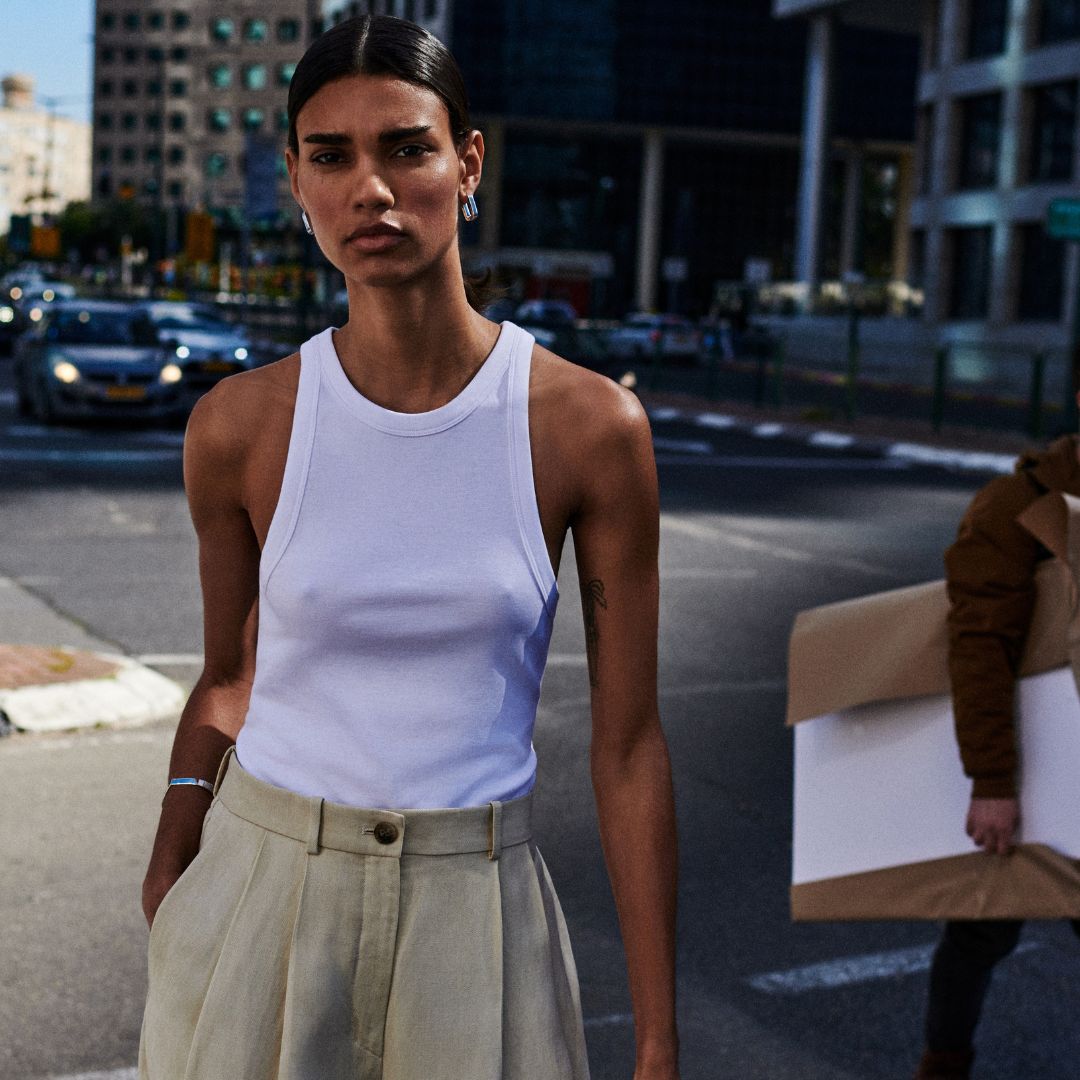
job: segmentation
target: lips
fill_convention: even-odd
[[[399,227],[386,223],[381,223],[375,225],[357,228],[346,238],[346,242],[368,237],[389,236],[399,237],[403,235],[402,231]]]

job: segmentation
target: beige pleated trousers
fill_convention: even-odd
[[[139,1080],[587,1080],[588,1070],[576,972],[562,912],[544,862],[530,838],[530,797],[476,808],[400,811],[358,809],[307,797],[264,783],[243,770],[230,749],[222,763],[197,856],[165,897],[155,917],[149,940],[149,987],[140,1042]]]

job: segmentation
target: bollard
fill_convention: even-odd
[[[781,408],[783,404],[783,378],[786,347],[786,338],[783,334],[777,333],[773,349],[772,392],[772,403],[775,408]]]
[[[859,313],[857,307],[852,303],[849,307],[847,345],[847,368],[845,390],[845,416],[848,421],[854,420],[857,413],[857,384],[860,362],[859,321]]]
[[[940,431],[943,418],[945,396],[947,380],[948,354],[948,346],[942,344],[935,352],[935,360],[931,417],[932,427],[935,432]]]
[[[1041,350],[1033,354],[1029,402],[1028,431],[1032,438],[1039,439],[1042,434],[1043,392],[1046,354]]]

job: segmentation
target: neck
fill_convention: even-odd
[[[455,266],[426,280],[415,280],[398,286],[382,287],[349,282],[349,321],[334,334],[334,344],[346,375],[361,394],[383,407],[402,412],[430,411],[452,400],[476,373],[498,338],[499,328],[469,306],[461,278],[460,264],[454,259]]]

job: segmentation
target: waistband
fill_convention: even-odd
[[[235,815],[269,830],[305,843],[310,854],[325,848],[366,855],[398,857],[402,854],[439,855],[485,852],[489,859],[498,859],[501,849],[530,840],[532,793],[513,800],[463,808],[386,810],[352,807],[296,793],[260,780],[242,768],[232,745],[221,760],[214,787],[216,799]]]

